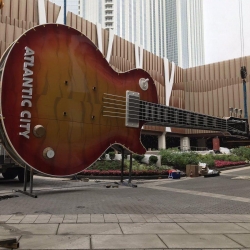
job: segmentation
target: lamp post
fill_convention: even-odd
[[[66,25],[66,14],[67,4],[67,0],[64,0],[64,25]]]
[[[247,103],[247,98],[246,83],[247,71],[245,66],[242,66],[240,72],[243,84],[243,88],[244,102],[244,118],[246,119],[248,118]]]
[[[233,116],[233,107],[229,107],[229,113],[230,117]]]

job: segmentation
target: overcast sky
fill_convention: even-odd
[[[243,20],[244,36],[244,55],[249,57],[250,53],[250,0],[204,0],[204,30],[205,52],[205,64],[241,57],[241,48],[240,29],[239,6],[239,1],[242,1]]]

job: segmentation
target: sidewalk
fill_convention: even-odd
[[[83,214],[57,215],[42,214],[38,215],[0,215],[0,239],[3,239],[16,237],[20,244],[19,249],[245,249],[250,248],[250,215],[200,214],[139,214]]]

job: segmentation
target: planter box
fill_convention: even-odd
[[[192,177],[199,177],[199,166],[197,165],[186,165],[186,174],[189,178],[190,176],[191,170],[192,172]]]

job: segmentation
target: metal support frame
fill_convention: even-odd
[[[130,157],[129,173],[129,177],[128,182],[124,182],[123,180],[124,176],[124,162],[125,154],[125,150],[122,146],[121,151],[122,156],[121,167],[121,182],[120,180],[121,185],[123,185],[135,188],[136,187],[138,186],[136,185],[131,183],[132,177],[132,153],[129,153]]]
[[[64,25],[66,25],[66,19],[67,5],[67,0],[64,0]]]
[[[124,172],[124,158],[125,156],[124,149],[125,148],[121,147],[121,154],[122,158],[121,165],[121,177],[120,182],[123,183],[123,179],[124,175],[123,176]]]
[[[244,101],[244,118],[247,119],[248,119],[247,103],[247,94],[246,85],[246,81],[247,80],[243,79],[243,87]]]
[[[131,183],[132,167],[132,153],[128,154],[130,155],[130,159],[129,172],[129,178],[128,183]]]
[[[30,180],[29,193],[27,190],[27,167],[25,164],[24,173],[24,179],[23,190],[18,190],[16,191],[32,197],[35,198],[37,198],[37,194],[36,196],[33,192],[33,170],[34,169],[30,168]]]

